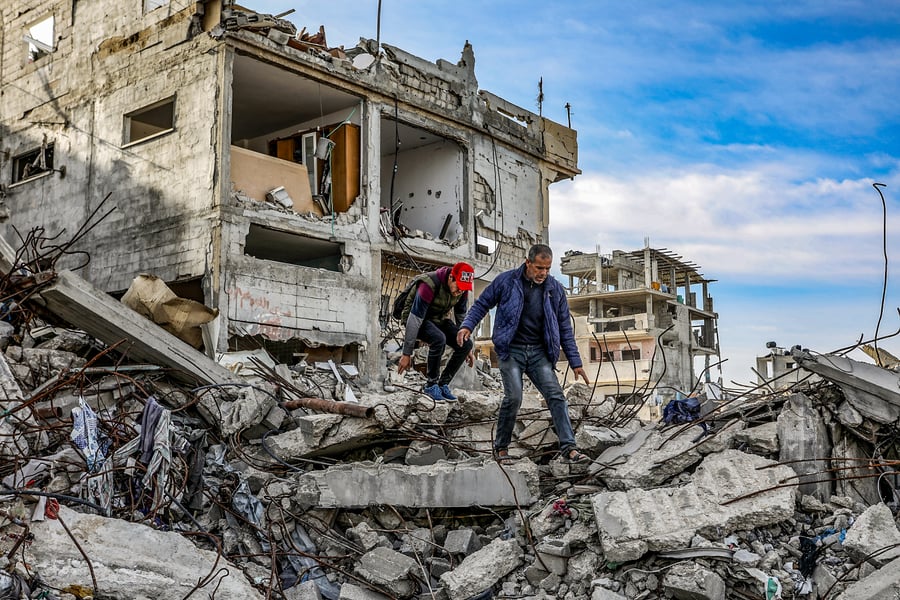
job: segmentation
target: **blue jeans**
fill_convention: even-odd
[[[527,375],[545,399],[550,412],[553,425],[558,438],[560,448],[563,452],[576,446],[573,429],[568,413],[567,402],[556,375],[554,368],[543,347],[539,345],[520,346],[512,345],[508,359],[498,361],[504,389],[504,397],[499,411],[494,446],[496,450],[505,449],[509,446],[518,411],[521,405],[523,392],[523,375]]]
[[[471,339],[466,340],[462,346],[458,345],[456,339],[458,328],[456,324],[448,319],[444,319],[439,323],[427,320],[422,322],[417,338],[427,344],[429,348],[426,373],[427,385],[432,385],[436,383],[440,385],[448,385],[460,368],[474,345]],[[440,366],[445,349],[449,345],[453,350],[442,374],[440,372]]]

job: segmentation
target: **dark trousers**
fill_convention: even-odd
[[[470,338],[460,347],[456,340],[458,328],[454,322],[448,319],[444,319],[439,323],[427,320],[423,321],[416,338],[429,345],[426,376],[428,385],[448,385],[464,362],[466,357],[473,347],[473,343]],[[442,373],[440,371],[441,360],[445,349],[449,345],[453,350],[452,355]]]

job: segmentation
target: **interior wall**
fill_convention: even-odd
[[[463,208],[464,156],[459,146],[447,139],[439,142],[399,152],[397,156],[397,169],[395,177],[393,154],[382,157],[381,171],[382,189],[382,207],[390,207],[391,180],[394,176],[393,194],[395,211],[399,204],[400,222],[409,229],[426,231],[438,238],[450,214],[450,221],[447,227],[445,241],[454,242],[464,233],[461,218]]]

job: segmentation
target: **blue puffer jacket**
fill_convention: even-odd
[[[495,351],[501,360],[508,360],[511,342],[515,335],[524,306],[523,275],[526,269],[524,264],[519,268],[501,273],[487,287],[473,304],[460,328],[468,328],[471,332],[490,310],[496,306],[492,337]],[[568,305],[563,286],[553,276],[548,276],[544,288],[544,347],[552,363],[558,362],[561,348],[573,370],[583,364],[575,342]]]

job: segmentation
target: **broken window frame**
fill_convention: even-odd
[[[176,96],[174,95],[125,114],[123,118],[123,148],[128,147],[164,136],[175,130],[176,116]],[[171,106],[171,114],[168,127],[162,127],[157,123],[146,120],[134,119],[155,111],[166,106]],[[135,122],[157,129],[149,133],[133,139]]]
[[[11,162],[12,166],[11,185],[16,185],[37,179],[50,174],[54,171],[53,163],[54,153],[54,143],[43,144],[39,147],[20,154],[12,158]],[[24,173],[28,171],[27,175]]]
[[[28,32],[24,35],[24,40],[27,44],[28,56],[28,62],[33,63],[55,52],[55,18],[53,14],[50,15],[36,21],[28,27]],[[49,22],[49,36],[43,29]]]

